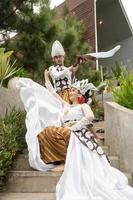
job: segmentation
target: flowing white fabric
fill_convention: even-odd
[[[57,185],[56,190],[56,200],[133,200],[133,188],[129,186],[127,179],[123,173],[116,169],[110,166],[105,156],[99,156],[97,153],[93,152],[81,143],[72,131],[71,135],[67,153],[65,168],[64,172],[61,177]],[[19,78],[18,85],[20,88],[21,97],[24,104],[27,112],[26,121],[27,131],[26,136],[26,140],[28,145],[30,166],[38,170],[44,171],[48,170],[54,166],[52,165],[48,165],[43,162],[40,158],[39,146],[37,138],[37,134],[44,128],[49,125],[60,125],[60,113],[62,113],[62,105],[59,100],[55,97],[45,88],[36,83],[29,79]]]
[[[99,58],[106,58],[114,56],[114,55],[121,47],[122,46],[118,45],[117,46],[110,50],[105,52],[89,53],[84,55],[89,55],[98,59]]]
[[[133,200],[133,188],[128,185],[127,179],[123,173],[116,169],[110,166],[105,156],[99,156],[97,153],[93,152],[83,145],[73,133],[71,136],[68,148],[66,161],[64,173],[62,175],[57,185],[56,190],[56,200]]]
[[[26,128],[27,126],[26,141],[28,146],[29,158],[29,163],[31,167],[38,170],[45,171],[50,169],[54,167],[54,165],[48,164],[46,164],[41,160],[40,155],[39,145],[38,141],[37,136],[44,128],[50,125],[53,125],[60,126],[60,122],[59,115],[62,110],[62,105],[59,100],[52,95],[46,88],[36,83],[30,79],[24,78],[20,78],[17,83],[17,85],[20,89],[20,95],[25,107],[26,113],[27,111],[26,118]]]

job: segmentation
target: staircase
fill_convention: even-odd
[[[13,168],[8,174],[8,180],[7,189],[6,193],[1,193],[0,196],[0,200],[55,200],[55,189],[57,181],[58,181],[61,174],[60,172],[42,172],[31,169],[28,163],[28,157],[27,152],[25,149],[23,153],[18,155],[15,161],[14,160]],[[100,142],[102,146],[102,147],[108,156],[113,167],[120,168],[119,163],[119,157],[110,155],[108,146],[104,146],[104,140]],[[104,124],[105,123],[101,122],[99,123],[95,123],[95,127],[97,130],[102,129],[104,129]],[[128,178],[129,183],[131,186],[133,182],[132,178],[132,174],[125,172],[124,171],[125,174]],[[99,133],[102,134],[104,133]]]

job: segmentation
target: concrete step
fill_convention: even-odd
[[[95,127],[95,131],[98,133],[102,133],[104,137],[105,134],[104,133],[105,131],[103,127]]]
[[[9,176],[7,190],[8,193],[55,193],[55,191],[56,185],[61,175],[61,173],[50,172],[28,171],[11,171]],[[132,174],[128,173],[125,173],[126,177],[127,176],[129,184],[132,185],[133,185],[133,183]]]
[[[27,193],[55,193],[55,187],[62,173],[58,172],[50,172],[32,171],[10,171],[8,174],[7,191],[8,192],[12,192]]]
[[[111,166],[116,168],[119,169],[120,169],[120,165],[118,156],[108,156],[108,157],[110,161]]]
[[[29,164],[28,157],[28,155],[26,154],[18,154],[17,157],[13,162],[12,169],[17,170],[32,170],[32,169]]]
[[[55,197],[55,193],[1,193],[0,196],[0,200],[53,200],[57,199]]]
[[[99,121],[101,122],[96,122],[92,123],[94,124],[94,127],[100,127],[104,128],[105,126],[105,121]]]
[[[94,123],[94,127],[96,132],[100,135],[104,137],[105,135],[105,127],[104,129],[105,125],[105,122],[103,121],[99,122]],[[101,131],[102,131],[102,132],[101,133]]]
[[[28,157],[24,155],[21,155],[21,157],[19,159],[15,160],[13,166],[13,170],[22,170],[20,171],[24,170],[33,171],[31,170],[35,171],[29,166]],[[118,168],[119,170],[119,158],[116,156],[108,156],[112,166]],[[104,146],[103,150],[105,151],[106,155],[109,155],[109,148],[105,146]]]
[[[27,153],[25,152],[26,153],[18,154],[17,156],[13,163],[13,167],[11,167],[15,170],[31,170],[33,169],[29,166],[28,157]],[[109,147],[107,146],[102,146],[103,149],[107,156],[108,154],[109,156]]]
[[[100,146],[105,146],[104,143],[105,145],[104,139],[99,139],[101,140],[97,139],[97,143],[98,142]]]
[[[125,172],[124,173],[128,179],[128,181],[129,185],[133,187],[133,175],[131,173]]]
[[[55,195],[55,193],[38,193],[34,192],[30,193],[21,193],[23,192],[19,193],[20,192],[13,193],[7,192],[9,193],[0,193],[0,200],[56,200]],[[128,179],[129,185],[133,186],[133,183],[132,174],[131,174],[127,172],[123,173],[126,175]]]
[[[60,172],[44,172],[27,170],[23,171],[19,170],[13,170],[8,173],[8,181],[7,188],[8,192],[39,192],[54,193],[55,191],[55,186],[60,177],[62,173]],[[110,160],[112,166],[118,168],[119,170],[119,161],[118,157],[114,156],[109,156],[109,160]]]

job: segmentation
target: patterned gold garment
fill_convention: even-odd
[[[65,90],[57,92],[60,97],[65,101],[71,104],[69,91],[71,91],[69,89],[65,89]]]
[[[40,148],[41,158],[44,162],[45,163],[51,163],[59,161],[65,161],[66,157],[67,149],[69,141],[70,135],[70,130],[66,127],[60,127],[50,126],[46,128],[36,137],[38,137],[39,143]]]

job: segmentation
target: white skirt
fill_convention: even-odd
[[[81,143],[77,137],[73,133],[70,139],[70,143],[69,143],[66,161],[64,173],[62,175],[57,185],[56,190],[56,200],[133,200],[133,188],[128,185],[128,181],[125,175],[118,170],[110,166],[107,160],[105,155],[101,156],[96,153],[92,151]]]

